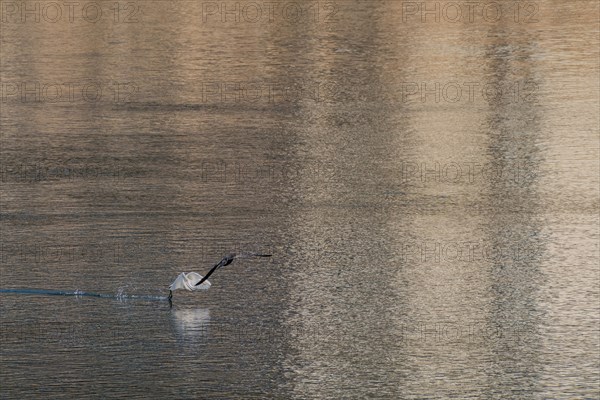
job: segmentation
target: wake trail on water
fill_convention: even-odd
[[[123,300],[135,299],[146,300],[168,300],[167,296],[136,294],[125,294],[121,289],[115,294],[101,293],[87,292],[79,290],[71,291],[40,289],[0,289],[0,294],[4,293],[19,294],[39,295],[62,296],[89,297],[103,298]]]

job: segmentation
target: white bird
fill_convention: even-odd
[[[185,289],[189,291],[204,290],[208,290],[212,284],[206,279],[218,269],[222,267],[230,264],[237,258],[260,257],[271,257],[271,254],[247,253],[238,254],[232,253],[227,255],[208,272],[205,277],[195,272],[188,273],[182,272],[169,287],[169,300],[172,300],[172,291],[179,289]]]
[[[183,271],[173,282],[169,287],[170,291],[181,289],[185,289],[189,291],[200,290],[208,290],[211,286],[210,282],[206,281],[200,285],[196,286],[196,284],[204,277],[196,272],[191,272],[187,273]]]

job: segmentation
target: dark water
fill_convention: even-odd
[[[356,0],[314,3],[155,1],[82,3],[72,8],[45,2],[2,2],[1,51],[1,289],[36,289],[27,293],[0,292],[1,351],[0,398],[391,398],[492,398],[496,399],[595,398],[599,397],[599,98],[598,3],[594,1],[561,2],[479,3],[470,15],[467,3],[426,2],[433,14],[423,13],[418,2]],[[165,299],[168,284],[182,271],[204,272],[229,251],[271,251],[272,259],[238,261],[214,274],[209,292],[175,292],[172,309]]]

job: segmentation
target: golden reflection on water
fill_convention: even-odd
[[[206,397],[387,397],[591,397],[598,363],[598,142],[598,6],[596,2],[558,3],[551,0],[520,5],[538,6],[535,23],[524,8],[516,21],[515,6],[499,21],[421,21],[411,2],[347,1],[315,4],[321,10],[302,23],[221,21],[206,2],[143,2],[139,23],[116,23],[107,17],[96,23],[2,24],[2,262],[1,286],[83,290],[95,286],[110,292],[134,280],[135,290],[160,292],[179,271],[202,270],[229,250],[268,249],[275,254],[272,262],[247,262],[221,272],[206,295],[176,297],[173,311],[104,302],[92,307],[101,322],[131,320],[127,338],[104,343],[135,359],[140,371],[146,360],[173,367],[173,374],[156,370],[145,385],[156,393],[192,396],[192,383],[203,381]],[[79,395],[69,379],[100,383],[111,393],[118,393],[124,380],[84,360],[98,352],[88,347],[62,383]],[[32,358],[26,342],[17,342],[14,352],[2,351],[11,372],[1,379],[11,396],[35,393],[20,386],[27,371],[16,362]],[[71,363],[68,356],[51,359],[44,353],[57,350],[42,339],[35,352],[43,354],[44,366],[33,375],[46,386],[57,363]],[[18,301],[2,301],[2,321],[22,319]],[[63,313],[72,324],[90,303],[67,305]],[[33,297],[46,316],[61,312],[56,303]],[[138,373],[105,354],[131,382]],[[62,89],[60,102],[48,98],[59,85]],[[84,374],[86,367],[95,369],[96,378]],[[49,395],[61,396],[50,384]],[[127,394],[144,396],[134,388]]]

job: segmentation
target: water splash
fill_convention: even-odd
[[[47,289],[0,289],[0,294],[6,293],[17,294],[44,295],[86,297],[111,298],[121,300],[135,299],[142,300],[162,300],[160,301],[168,300],[168,296],[138,294],[140,295],[130,295],[126,294],[124,288],[119,288],[115,295],[103,293],[86,292],[78,289],[74,291],[48,290]]]
[[[121,300],[124,298],[126,298],[125,290],[126,286],[122,287],[119,287],[117,290],[116,296],[115,297],[120,300]]]

